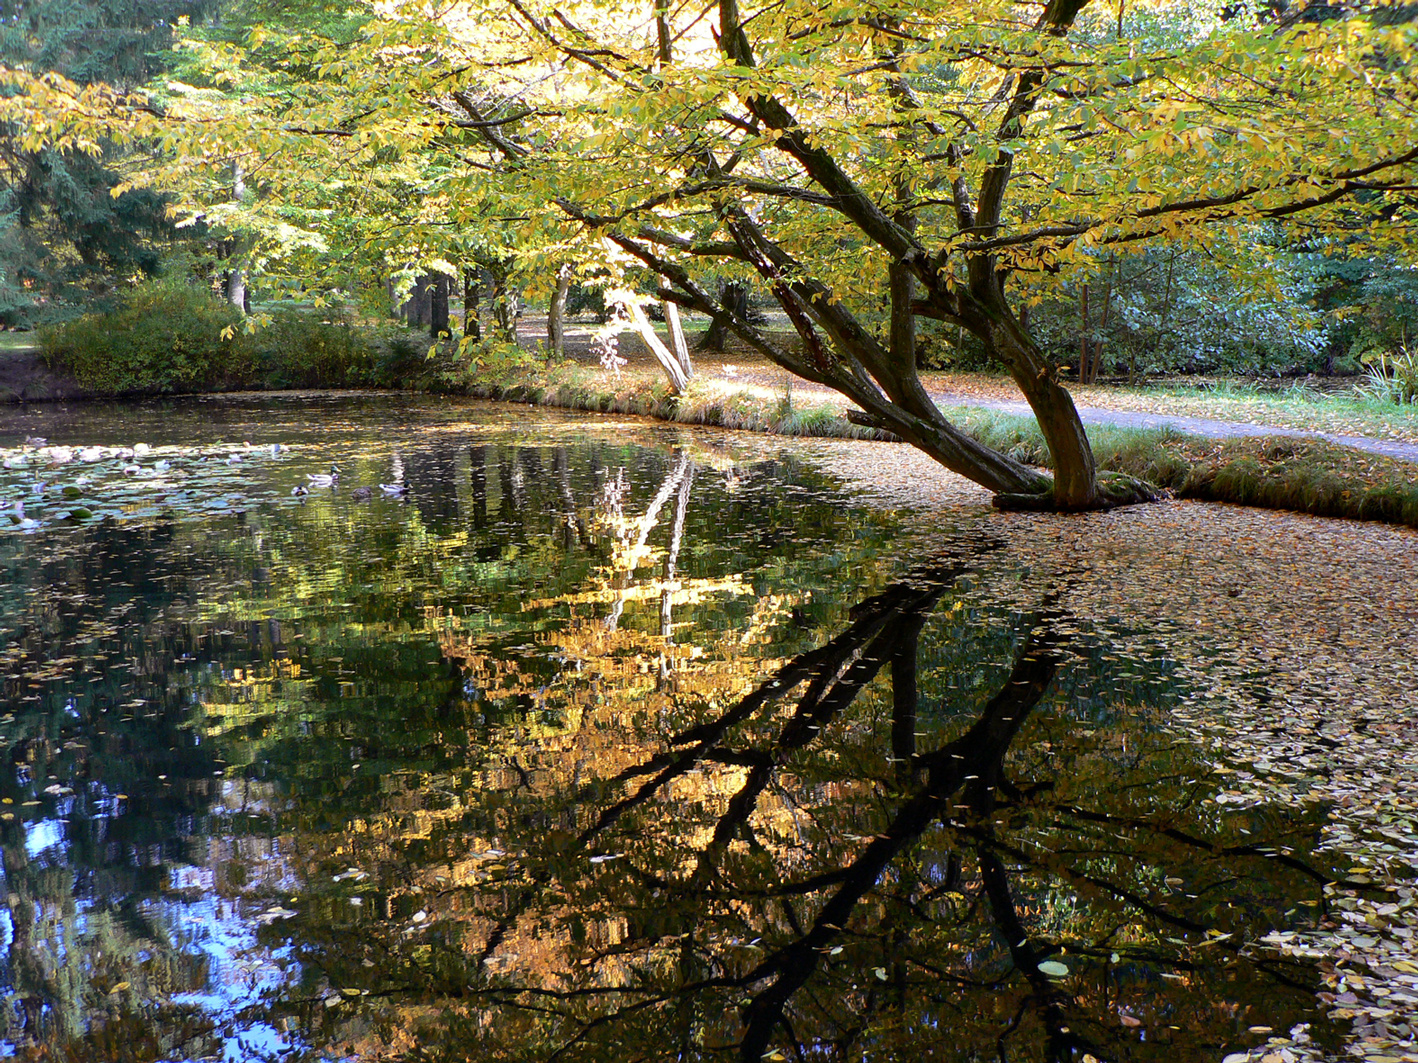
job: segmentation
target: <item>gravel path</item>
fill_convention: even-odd
[[[1095,407],[1079,406],[1079,413],[1085,424],[1101,424],[1150,429],[1170,428],[1183,433],[1209,438],[1219,439],[1266,435],[1320,439],[1400,460],[1418,463],[1418,446],[1366,437],[1322,432],[1311,432],[1277,426],[1232,422],[1196,417],[1101,409]],[[1014,414],[1031,414],[1027,403],[985,401],[969,396],[948,393],[930,392],[937,405],[984,407]]]

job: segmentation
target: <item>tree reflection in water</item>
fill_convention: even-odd
[[[929,697],[919,688],[923,632],[970,562],[962,557],[922,569],[855,607],[845,631],[787,663],[749,694],[671,735],[636,735],[652,753],[611,777],[539,789],[519,767],[520,784],[485,797],[498,842],[477,881],[452,884],[409,924],[386,936],[379,964],[331,939],[320,946],[319,964],[345,994],[365,993],[357,1022],[343,1011],[322,1017],[325,1034],[369,1057],[405,1048],[418,1058],[539,1059],[871,1059],[1127,1060],[1211,1058],[1255,1040],[1246,1027],[1317,1021],[1310,970],[1252,947],[1254,937],[1316,910],[1328,872],[1308,861],[1319,817],[1263,808],[1221,814],[1196,749],[1123,705],[1082,709],[1045,698],[1079,635],[1053,593],[1022,623],[1008,677],[982,704],[943,704],[942,660],[965,672],[979,663],[933,646]]]
[[[1068,578],[1022,617],[965,586],[998,575],[990,541],[970,540],[843,614],[844,580],[882,586],[895,526],[854,510],[809,470],[774,463],[716,468],[710,456],[607,444],[529,447],[441,443],[396,459],[410,500],[355,505],[333,496],[189,526],[95,527],[71,536],[5,541],[0,596],[9,664],[0,840],[6,898],[0,1044],[26,1058],[137,1060],[216,1058],[581,1060],[750,1059],[1213,1060],[1256,1039],[1245,1028],[1315,1021],[1311,971],[1252,948],[1257,935],[1315,919],[1329,868],[1309,864],[1323,809],[1221,807],[1204,752],[1165,726],[1175,684],[1147,661],[1110,662],[1113,646],[1067,614]]]

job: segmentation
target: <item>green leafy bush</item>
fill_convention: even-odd
[[[245,343],[253,352],[261,385],[272,388],[363,387],[375,383],[376,351],[368,335],[338,315],[314,314],[287,310],[274,313],[270,321],[245,338]]]
[[[134,290],[112,313],[92,314],[40,331],[39,339],[43,356],[52,368],[69,373],[82,388],[105,394],[162,393],[233,389],[251,385],[255,375],[254,359],[240,334],[242,318],[237,310],[203,290],[175,285],[151,285]]]
[[[399,332],[385,338],[355,325],[336,310],[282,309],[250,320],[202,288],[160,283],[136,289],[113,312],[88,315],[40,332],[42,354],[53,369],[70,374],[81,387],[99,394],[145,394],[217,391],[250,388],[341,388],[375,386],[411,386],[424,373],[426,347]]]
[[[376,360],[372,381],[380,387],[412,387],[417,380],[430,371],[431,365],[428,356],[429,340],[421,334],[407,329],[392,330],[381,338],[381,352]]]

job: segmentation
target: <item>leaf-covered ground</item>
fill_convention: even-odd
[[[1418,534],[1412,530],[1184,501],[1069,519],[988,513],[988,496],[910,449],[887,444],[823,440],[798,444],[886,505],[919,513],[922,529],[910,549],[929,553],[934,529],[978,521],[1003,529],[1016,559],[1021,601],[1051,585],[1065,587],[1062,605],[1084,618],[1106,618],[1117,627],[1118,653],[1148,652],[1130,645],[1129,629],[1163,635],[1167,651],[1204,694],[1192,700],[1173,722],[1209,748],[1217,769],[1233,781],[1217,801],[1239,806],[1263,802],[1319,803],[1330,811],[1324,842],[1369,890],[1328,888],[1332,904],[1314,932],[1273,937],[1254,946],[1319,958],[1333,1015],[1354,1021],[1349,1055],[1379,1063],[1418,1061],[1418,653]],[[1276,1030],[1266,1046],[1232,1059],[1272,1062],[1321,1057],[1302,1031]]]

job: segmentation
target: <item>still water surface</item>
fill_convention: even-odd
[[[904,519],[874,510],[804,461],[631,423],[610,424],[509,407],[424,405],[381,399],[102,407],[34,415],[0,441],[24,456],[0,482],[37,528],[0,534],[0,828],[6,904],[0,911],[0,1052],[32,1060],[501,1059],[1204,1060],[1264,1042],[1256,1026],[1336,1038],[1314,1006],[1315,973],[1253,944],[1270,930],[1311,925],[1334,870],[1313,852],[1324,810],[1222,806],[1202,752],[1167,726],[1170,708],[1192,693],[1164,650],[1118,654],[1103,631],[1067,615],[1056,592],[997,596],[997,542],[985,521],[931,531],[929,552]],[[80,446],[153,448],[52,464],[24,434]]]

